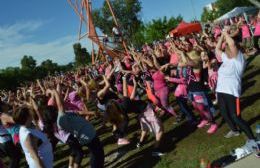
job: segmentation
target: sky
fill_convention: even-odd
[[[0,0],[0,69],[12,66],[20,66],[20,60],[25,55],[31,55],[36,59],[38,64],[47,59],[50,59],[60,64],[66,64],[74,60],[74,55],[72,45],[78,41],[77,36],[79,28],[79,19],[67,2],[67,0]],[[195,18],[199,19],[204,6],[215,1],[213,0],[140,0],[142,4],[142,10],[140,16],[144,22],[148,22],[154,19],[166,16],[168,17],[182,15],[185,21],[189,21]],[[91,42],[85,38],[80,41],[83,47],[85,47],[89,50],[91,50]],[[92,0],[93,8],[98,8],[102,6],[104,0]]]

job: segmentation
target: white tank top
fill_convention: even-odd
[[[43,163],[46,168],[52,168],[53,166],[53,153],[51,144],[47,138],[45,134],[40,131],[36,129],[32,129],[21,126],[19,133],[19,135],[21,146],[25,154],[26,159],[28,164],[30,168],[34,168],[37,167],[35,162],[30,155],[29,151],[28,150],[25,145],[25,141],[29,134],[30,134],[35,137],[36,137],[42,141],[41,145],[38,148],[38,154],[41,159]]]

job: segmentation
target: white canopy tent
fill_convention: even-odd
[[[229,12],[223,15],[214,21],[215,22],[220,22],[231,18],[239,15],[243,15],[245,13],[249,13],[254,12],[258,10],[258,8],[254,7],[237,7],[235,8]]]

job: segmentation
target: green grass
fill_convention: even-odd
[[[201,130],[192,128],[185,122],[178,125],[173,125],[174,118],[166,118],[164,121],[165,134],[163,142],[163,148],[167,151],[167,155],[160,158],[155,158],[151,156],[151,151],[154,139],[151,135],[147,140],[148,142],[141,150],[135,149],[135,143],[139,136],[139,126],[135,119],[131,120],[128,138],[134,141],[133,143],[127,147],[120,148],[117,150],[127,150],[126,154],[118,160],[114,161],[106,167],[125,168],[131,167],[136,168],[147,168],[151,167],[162,168],[195,168],[199,167],[200,159],[203,158],[209,161],[213,161],[230,153],[231,150],[244,144],[246,139],[245,135],[243,135],[229,139],[223,137],[229,130],[226,124],[222,124],[216,134],[212,135],[208,135],[206,132],[206,128]],[[249,122],[254,132],[255,130],[256,123],[260,121],[260,71],[260,56],[249,58],[249,64],[244,74],[243,83],[244,92],[241,98],[242,117]],[[117,146],[115,144],[109,145],[105,144],[105,153],[108,154],[112,151],[116,151]],[[103,140],[110,136],[109,131],[105,134],[101,134],[101,139]],[[216,123],[220,124],[223,119],[219,116]],[[115,143],[112,137],[111,142]]]
[[[206,132],[207,128],[201,129],[197,129],[193,128],[184,122],[175,126],[173,123],[174,119],[167,117],[163,118],[165,131],[165,135],[163,140],[162,145],[167,154],[160,158],[151,157],[151,153],[154,137],[151,136],[147,139],[146,144],[142,149],[136,149],[135,144],[139,137],[140,133],[139,125],[134,115],[130,115],[131,120],[129,126],[129,133],[128,137],[132,143],[127,146],[118,148],[115,140],[110,133],[112,128],[104,129],[100,129],[100,122],[95,120],[94,124],[98,131],[101,140],[105,147],[105,153],[107,157],[117,151],[126,151],[126,153],[115,160],[106,163],[106,167],[115,168],[148,168],[152,167],[159,168],[198,168],[201,158],[211,161],[215,160],[225,155],[229,154],[231,150],[244,144],[246,139],[245,135],[243,135],[229,139],[223,137],[229,130],[226,124],[222,124],[218,131],[213,135],[208,135]],[[244,74],[243,83],[244,92],[241,98],[242,116],[246,121],[248,121],[254,132],[256,124],[260,122],[260,54],[259,56],[253,57],[249,59],[249,64]],[[62,167],[68,163],[68,148],[62,145],[57,148],[55,155],[55,167]],[[87,156],[83,159],[82,167],[87,167],[89,159]],[[223,119],[219,116],[216,123],[220,124]],[[178,111],[175,102],[173,101],[174,108]]]

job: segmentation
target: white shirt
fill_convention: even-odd
[[[239,50],[239,52],[236,58],[228,58],[226,54],[223,51],[221,57],[223,62],[218,71],[218,78],[216,92],[229,94],[234,96],[236,97],[240,97],[241,93],[242,80],[242,76],[245,68],[245,60],[243,55]]]
[[[37,167],[35,162],[32,158],[28,150],[25,145],[25,141],[29,134],[30,134],[35,137],[36,137],[42,141],[42,143],[38,148],[38,154],[43,163],[46,168],[52,168],[53,166],[53,153],[51,144],[47,138],[45,134],[40,131],[36,129],[30,129],[23,126],[21,126],[19,131],[19,135],[21,146],[25,154],[26,160],[29,166],[29,168],[35,168]]]

